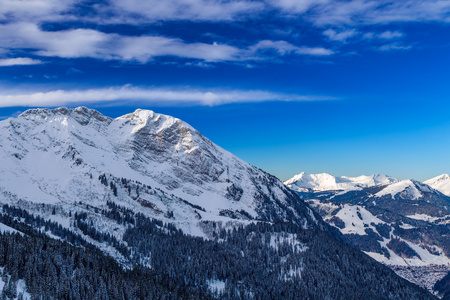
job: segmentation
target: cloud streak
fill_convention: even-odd
[[[296,16],[302,16],[317,25],[334,25],[351,24],[358,25],[385,24],[395,22],[425,22],[432,21],[450,23],[450,0],[406,0],[400,1],[380,0],[253,0],[149,0],[145,1],[133,0],[110,0],[100,1],[94,5],[86,1],[64,0],[1,0],[0,5],[0,21],[12,22],[29,21],[36,23],[48,21],[90,21],[95,23],[124,24],[138,24],[153,23],[161,21],[175,21],[182,20],[196,22],[200,21],[217,22],[250,19],[257,19],[266,13],[280,12],[280,18]],[[79,6],[84,4],[83,14],[77,13]]]
[[[12,58],[4,59],[0,59],[0,67],[7,66],[30,65],[42,64],[43,62],[40,60],[33,59],[24,57],[19,57],[17,58]]]
[[[323,33],[322,42],[327,43],[367,42],[374,43],[378,40],[392,41],[402,38],[404,34],[399,31],[387,31],[378,33],[376,28],[367,28],[383,24],[409,22],[450,22],[450,0],[406,0],[402,1],[380,0],[181,0],[149,0],[145,1],[133,0],[109,0],[99,1],[94,5],[86,0],[1,0],[0,5],[0,45],[2,45],[0,66],[26,65],[26,58],[16,57],[9,61],[17,52],[22,56],[30,55],[43,57],[76,58],[88,58],[145,64],[159,57],[169,57],[200,61],[199,66],[203,63],[261,61],[277,60],[280,56],[295,55],[320,56],[333,55],[334,51],[321,45],[302,45],[289,35],[280,40],[273,34],[264,36],[262,40],[249,41],[230,36],[222,43],[190,41],[177,37],[177,32],[168,38],[167,34],[158,34],[158,28],[150,33],[134,36],[127,35],[116,29],[125,24],[141,28],[149,24],[163,24],[168,21],[185,22],[176,26],[188,26],[194,24],[196,29],[201,28],[200,36],[208,31],[208,27],[195,26],[201,22],[212,23],[221,23],[227,26],[235,22],[243,26],[250,22],[259,22],[269,15],[278,20],[282,20],[281,24],[293,24],[306,21],[318,28]],[[383,51],[402,48],[391,41],[391,46],[385,46]],[[65,23],[62,30],[52,25]],[[29,60],[27,64],[38,64],[39,60]],[[275,25],[273,32],[283,28],[279,25]],[[45,24],[53,24],[47,28]]]
[[[213,90],[154,88],[142,88],[125,85],[126,86],[81,90],[58,90],[43,92],[18,93],[0,94],[0,107],[7,107],[22,106],[27,107],[71,105],[101,103],[108,103],[117,101],[128,102],[141,102],[149,104],[169,106],[176,105],[189,105],[212,106],[235,103],[263,102],[272,101],[314,101],[335,100],[336,98],[323,96],[288,94],[259,90]]]
[[[115,15],[115,22],[123,22],[136,24],[142,22],[150,22],[173,20],[206,21],[227,21],[243,19],[258,19],[263,13],[272,12],[281,12],[281,17],[303,16],[316,25],[362,25],[385,24],[395,22],[426,22],[431,21],[450,22],[450,1],[444,0],[405,0],[401,1],[381,0],[266,0],[255,1],[235,0],[228,1],[222,0],[168,0],[164,1],[154,0],[143,1],[135,0],[111,0],[102,8],[106,13]],[[108,23],[108,18],[102,21]]]
[[[359,34],[359,32],[354,29],[346,30],[345,30],[338,32],[332,29],[329,29],[323,32],[323,33],[329,40],[336,41],[344,42],[348,39],[353,37]]]
[[[142,22],[149,22],[173,20],[206,21],[230,21],[241,17],[250,18],[267,9],[266,4],[262,1],[256,1],[234,0],[229,1],[211,0],[167,0],[163,1],[157,0],[149,0],[145,1],[135,0],[110,0],[107,6],[102,7],[106,12],[117,16],[118,20],[135,24]],[[103,22],[108,22],[108,19],[104,19]]]
[[[126,36],[113,33],[105,33],[90,29],[76,29],[61,31],[43,31],[37,25],[30,23],[16,23],[12,24],[0,25],[0,44],[4,45],[4,49],[12,51],[24,49],[35,49],[33,55],[67,58],[78,58],[83,57],[107,60],[114,60],[145,63],[157,57],[169,56],[182,58],[203,60],[209,62],[259,60],[264,58],[260,51],[266,49],[275,49],[278,53],[283,55],[287,53],[298,55],[316,55],[320,56],[334,54],[331,50],[319,47],[298,47],[284,41],[262,41],[248,48],[241,48],[225,44],[190,43],[184,41],[180,39],[161,36]]]

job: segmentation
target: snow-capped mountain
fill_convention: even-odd
[[[383,185],[396,182],[399,180],[397,179],[386,175],[376,174],[368,176],[364,175],[356,177],[338,176],[334,176],[326,173],[314,174],[310,174],[303,172],[296,175],[292,178],[284,182],[284,184],[293,190],[301,192],[311,191],[352,190],[378,185]]]
[[[426,184],[446,195],[450,197],[450,176],[447,174],[442,174],[442,175],[435,177],[425,181],[423,182]]]
[[[306,192],[298,192],[328,223],[338,228],[349,243],[380,262],[390,266],[400,275],[431,290],[435,282],[446,274],[450,269],[450,198],[426,184],[413,180],[403,180],[385,185],[376,185],[360,189],[340,191]]]
[[[342,234],[330,226],[292,191],[276,178],[248,164],[214,144],[189,125],[178,119],[145,110],[139,110],[115,119],[107,117],[94,110],[82,108],[34,109],[0,123],[0,229],[22,233],[23,245],[42,243],[42,251],[48,250],[59,263],[58,246],[49,250],[47,236],[65,241],[64,245],[98,249],[110,255],[122,265],[149,267],[148,272],[174,290],[185,287],[195,293],[188,297],[185,293],[182,298],[199,299],[195,294],[227,299],[283,298],[287,295],[309,295],[311,299],[330,298],[342,299],[387,298],[433,299],[427,292],[406,282],[375,261],[342,243]],[[9,266],[34,265],[24,253],[17,259],[10,250],[34,247],[21,246],[19,236],[7,236],[1,248],[8,252]],[[51,262],[52,269],[39,278],[39,282],[52,282],[62,272],[72,279],[85,278],[78,263],[71,264],[72,269],[61,266],[58,272]],[[40,271],[34,271],[26,284],[38,299],[40,290],[30,280]],[[121,293],[122,285],[113,298],[133,298]],[[142,298],[142,290],[137,287],[138,298]],[[162,298],[170,292],[162,290]],[[62,258],[72,258],[65,252]],[[4,243],[14,244],[12,249]]]
[[[135,211],[141,211],[155,218],[170,221],[191,234],[203,235],[198,226],[199,221],[261,220],[274,221],[292,221],[306,227],[315,225],[317,221],[306,206],[298,202],[284,185],[272,176],[248,164],[214,144],[185,122],[175,118],[145,110],[139,110],[115,119],[104,116],[95,110],[80,107],[75,109],[33,109],[25,112],[15,119],[11,118],[0,123],[0,160],[2,164],[0,171],[0,192],[3,196],[0,201],[7,204],[15,203],[44,204],[60,206],[65,213],[70,213],[75,202],[101,208],[108,199]]]

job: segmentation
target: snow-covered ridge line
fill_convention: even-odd
[[[446,195],[450,197],[450,176],[447,174],[443,174],[425,181],[423,182],[426,184]]]
[[[65,206],[69,212],[73,203],[81,202],[100,209],[110,200],[120,205],[154,218],[174,224],[188,233],[203,236],[199,223],[204,221],[245,222],[249,220],[278,221],[292,221],[304,227],[314,227],[318,225],[313,213],[293,193],[274,177],[250,165],[213,143],[188,124],[176,118],[141,109],[114,119],[105,116],[95,110],[82,107],[72,109],[67,108],[47,109],[30,109],[15,118],[0,121],[0,158],[2,165],[0,172],[0,193],[4,195],[0,203],[26,202]]]
[[[387,175],[375,174],[367,176],[363,175],[355,177],[341,176],[334,176],[327,173],[313,174],[309,174],[305,172],[301,172],[290,179],[285,181],[284,184],[294,191],[301,192],[312,192],[335,191],[341,191],[358,190],[362,188],[380,185],[388,185],[401,182],[397,188],[401,185],[408,185],[407,182],[419,182],[413,179],[401,180]],[[420,184],[425,184],[445,195],[450,196],[450,176],[447,174],[440,175],[425,181]]]
[[[335,176],[326,173],[314,174],[310,174],[303,172],[284,182],[284,184],[295,191],[303,192],[308,191],[347,190],[353,190],[378,185],[383,185],[398,182],[398,179],[385,175],[378,174],[368,175],[370,176],[362,175],[357,177]]]

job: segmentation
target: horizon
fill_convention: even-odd
[[[162,3],[108,0],[93,4],[87,1],[24,0],[19,3],[12,0],[4,0],[0,5],[0,121],[34,107],[46,108],[87,106],[113,118],[142,108],[176,117],[190,124],[213,142],[251,164],[260,168],[284,181],[303,171],[311,174],[326,173],[336,176],[356,176],[379,173],[402,179],[426,180],[449,172],[450,159],[446,154],[450,149],[450,108],[447,70],[450,66],[450,44],[445,39],[449,26],[450,1],[425,0],[415,1],[328,0],[324,1],[265,0],[251,1],[171,0]]]

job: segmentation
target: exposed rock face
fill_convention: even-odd
[[[304,297],[312,299],[388,299],[433,299],[432,295],[398,277],[385,267],[342,242],[342,235],[334,228],[328,225],[293,192],[274,177],[244,162],[211,142],[190,126],[178,119],[142,110],[114,119],[108,118],[93,110],[81,107],[76,109],[30,110],[18,117],[0,122],[0,229],[37,235],[39,231],[81,247],[96,247],[125,265],[143,265],[155,270],[164,281],[169,278],[180,284],[224,299],[258,299]],[[214,287],[218,284],[223,287],[221,293]],[[403,250],[399,242],[396,249]]]
[[[94,110],[83,107],[74,109],[61,108],[55,109],[33,109],[25,112],[17,118],[0,122],[0,158],[2,162],[0,173],[0,191],[4,196],[0,201],[6,203],[22,201],[34,204],[46,204],[68,206],[79,202],[101,208],[109,198],[127,207],[176,224],[186,232],[202,235],[197,223],[201,220],[224,221],[246,221],[250,219],[277,222],[293,222],[310,229],[318,224],[313,212],[276,178],[248,164],[214,144],[185,122],[175,118],[145,110],[139,110],[115,119],[109,118]],[[104,178],[106,185],[99,181],[100,177]]]

